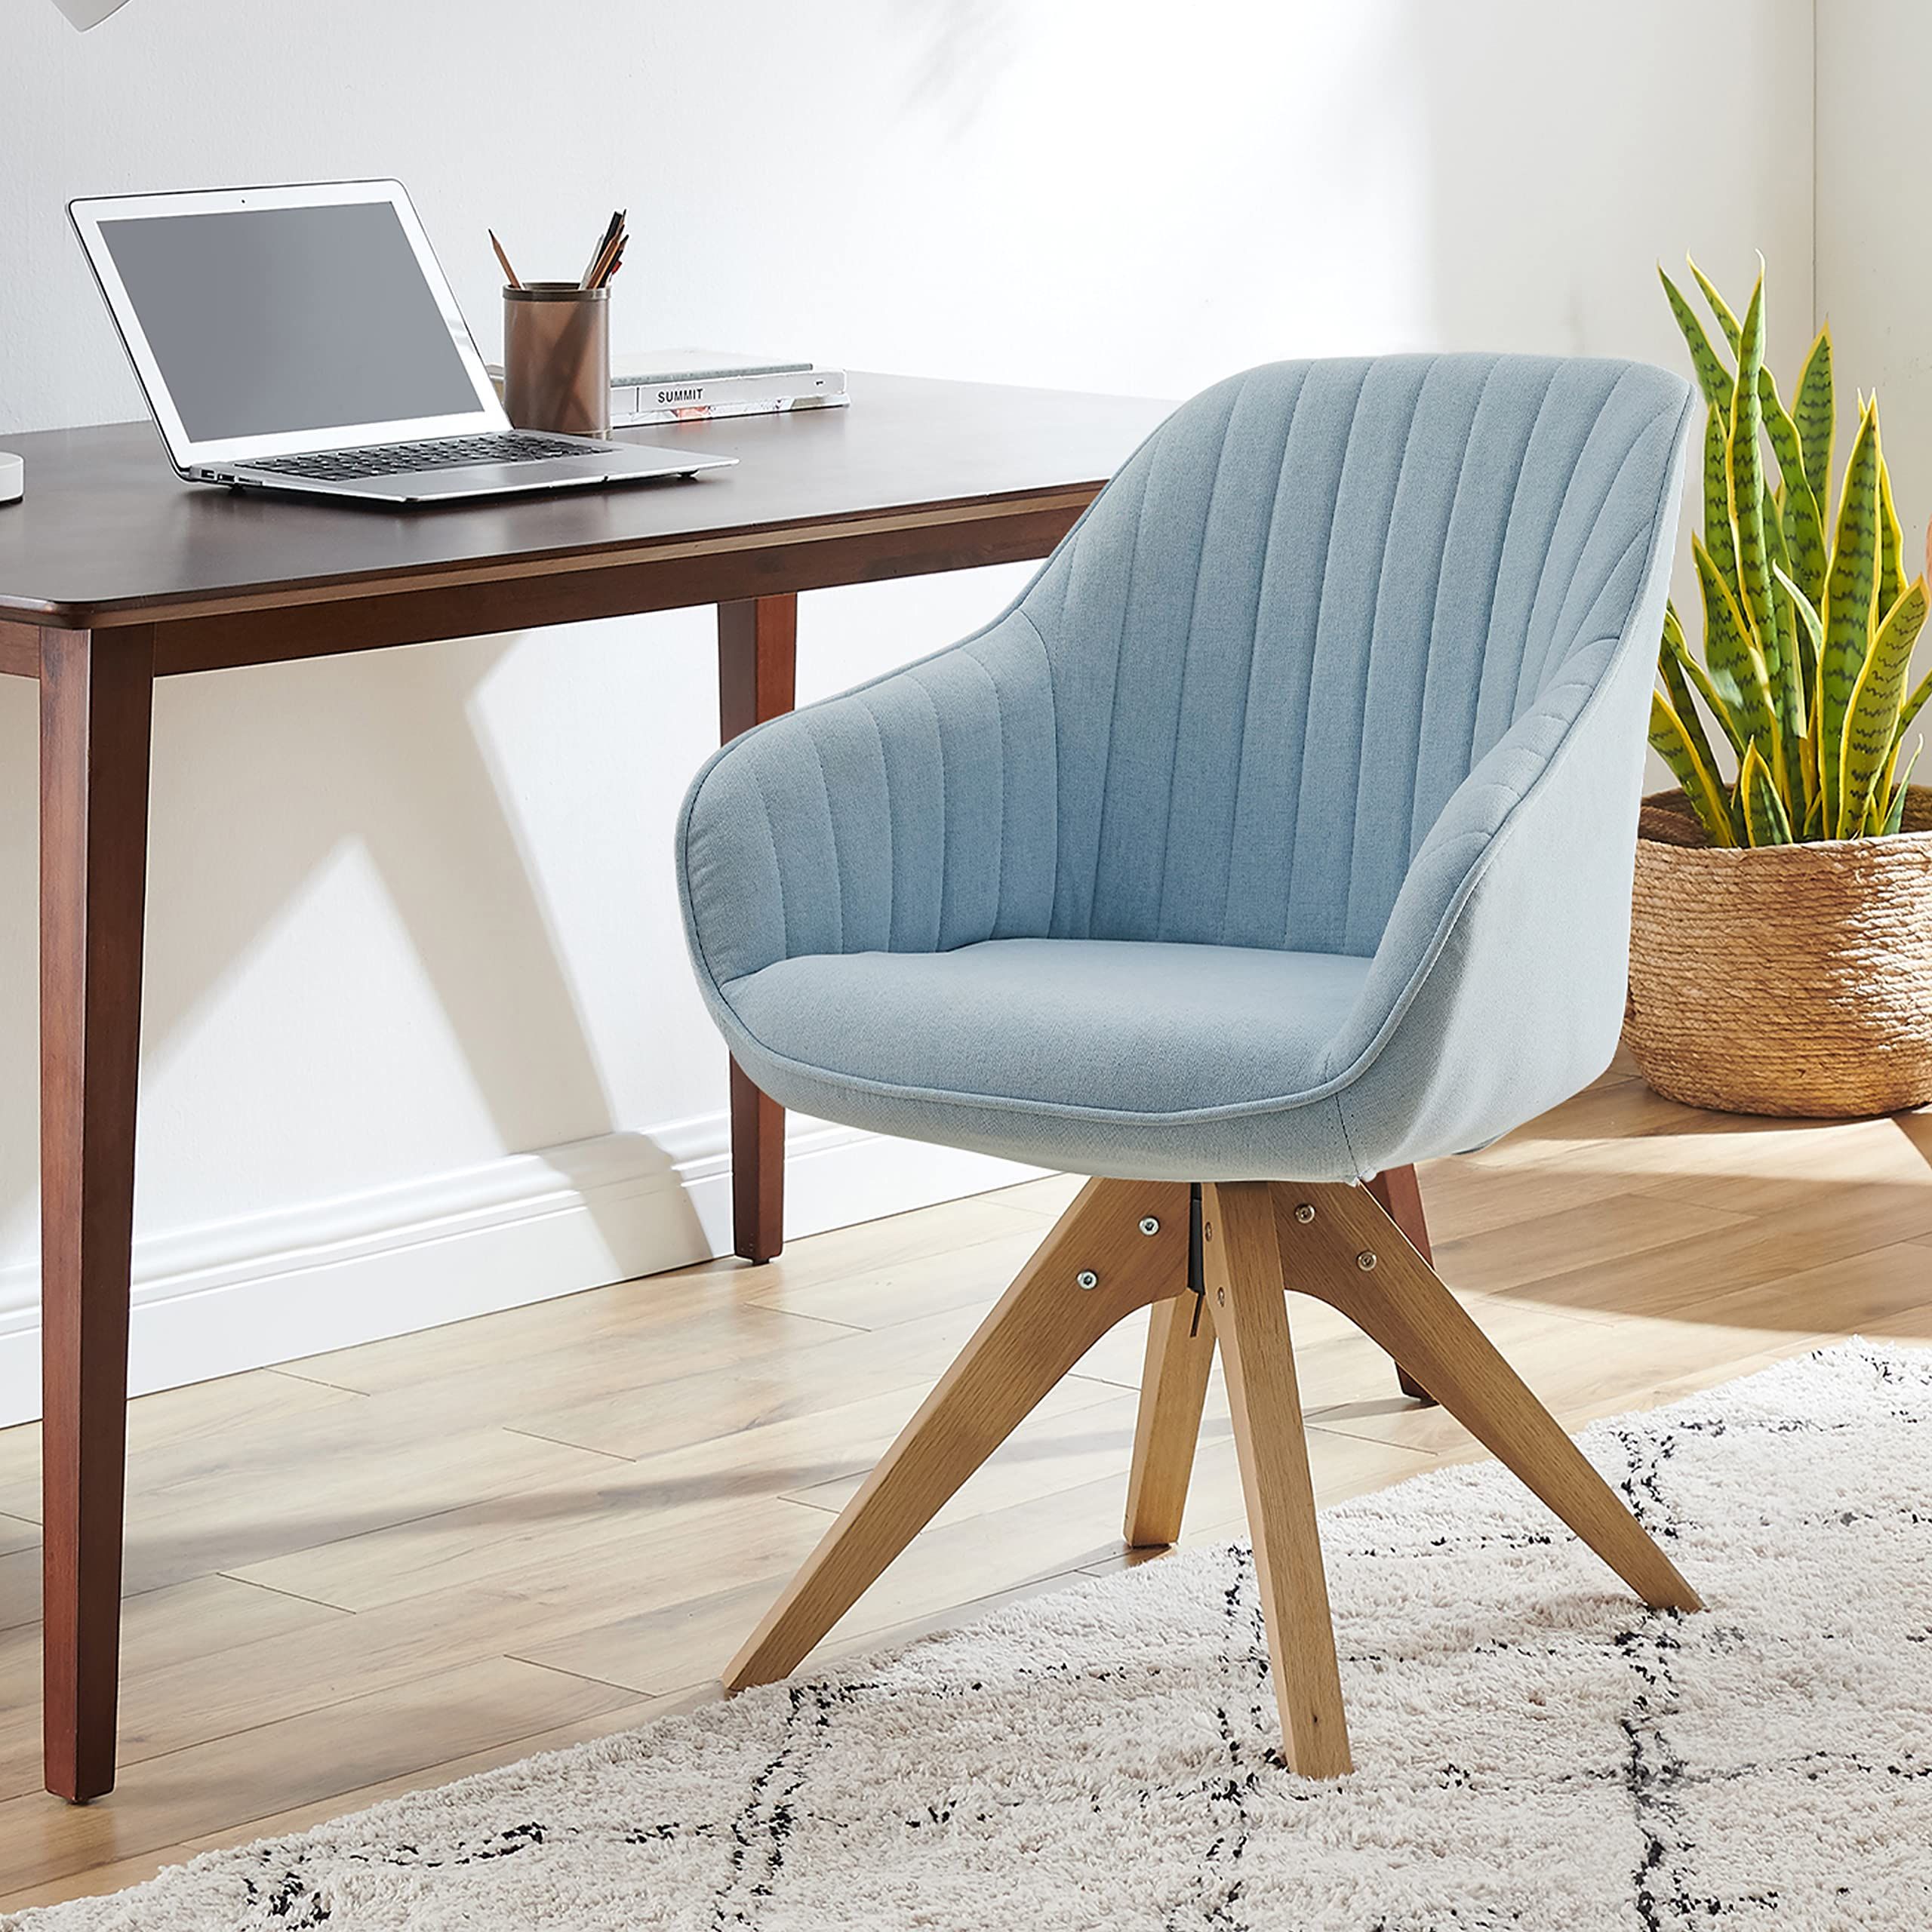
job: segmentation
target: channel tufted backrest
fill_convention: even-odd
[[[1604,676],[1657,549],[1688,392],[1661,369],[1606,361],[1461,355],[1276,364],[1229,379],[1180,408],[1131,460],[1014,606],[978,635],[866,686],[763,726],[722,751],[692,788],[680,832],[687,914],[707,974],[719,985],[799,955],[949,949],[991,939],[1041,937],[1204,943],[1373,955],[1412,862],[1458,786],[1534,707],[1534,766]],[[1629,838],[1611,814],[1602,837]]]
[[[1679,428],[1682,390],[1661,371],[1611,361],[1457,355],[1277,364],[1225,381],[1177,411],[1125,469],[1022,601],[1044,641],[1059,749],[1053,932],[1057,936],[1191,941],[1371,954],[1411,860],[1452,792],[1577,648],[1619,632],[1638,589]]]

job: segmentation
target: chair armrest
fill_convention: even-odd
[[[1571,654],[1563,672],[1454,792],[1411,865],[1357,1005],[1331,1046],[1325,1072],[1337,1081],[1343,1127],[1364,1173],[1484,1145],[1584,1087],[1610,1063],[1619,1037],[1626,995],[1633,860],[1653,652],[1642,632],[1598,641]]]
[[[676,834],[681,900],[693,961],[707,997],[776,961],[801,955],[947,949],[988,938],[1043,932],[1051,915],[1057,830],[1054,705],[1044,648],[1031,620],[1016,608],[970,638],[842,695],[773,720],[726,745],[701,771],[687,796]]]
[[[1636,824],[1645,762],[1645,722],[1667,587],[1692,408],[1687,391],[1635,586],[1620,611],[1605,608],[1614,571],[1573,621],[1572,642],[1561,651],[1536,699],[1452,794],[1407,869],[1356,1006],[1333,1041],[1324,1067],[1358,1173],[1482,1146],[1575,1093],[1602,1071],[1614,1054],[1626,1001]]]

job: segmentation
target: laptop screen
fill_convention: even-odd
[[[465,414],[478,410],[478,393],[394,207],[382,200],[103,220],[99,232],[188,437],[198,443]]]

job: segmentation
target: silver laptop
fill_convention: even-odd
[[[735,460],[512,429],[405,190],[394,180],[80,199],[69,211],[177,472],[188,480],[399,506],[688,475]]]

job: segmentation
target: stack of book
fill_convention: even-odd
[[[850,400],[844,370],[817,367],[808,361],[764,358],[700,349],[673,349],[613,355],[611,421],[614,429],[847,405]],[[493,364],[489,371],[501,389],[501,370]]]
[[[816,367],[808,361],[779,360],[696,349],[675,349],[613,357],[612,426],[631,426],[845,405],[849,401],[844,371]]]

